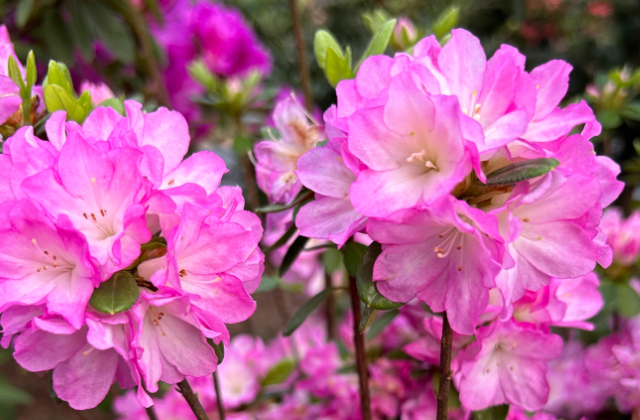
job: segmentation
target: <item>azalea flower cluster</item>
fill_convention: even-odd
[[[255,34],[239,12],[221,5],[204,0],[193,1],[189,0],[164,1],[164,21],[161,25],[152,21],[152,31],[155,38],[165,51],[167,56],[167,65],[163,74],[171,103],[175,109],[183,113],[189,122],[197,121],[200,115],[197,105],[192,101],[193,97],[201,95],[205,90],[189,76],[188,67],[193,60],[202,59],[209,71],[220,77],[231,79],[242,77],[253,71],[266,75],[270,72],[272,64],[269,52],[259,42]]]
[[[337,87],[338,103],[324,113],[327,143],[319,147],[300,111],[295,135],[281,133],[282,138],[257,147],[258,173],[267,168],[261,187],[274,202],[292,202],[304,186],[315,194],[315,199],[300,208],[294,221],[301,235],[331,241],[342,247],[356,232],[364,232],[383,246],[372,276],[380,293],[393,302],[424,301],[433,312],[445,312],[454,333],[454,377],[463,405],[472,411],[507,402],[531,412],[543,408],[548,398],[547,364],[562,355],[562,338],[549,332],[551,325],[592,329],[586,321],[602,307],[598,278],[592,272],[597,263],[606,268],[614,258],[600,225],[602,210],[616,199],[624,185],[615,179],[621,169],[607,157],[596,156],[589,139],[600,133],[600,127],[587,103],[579,102],[560,109],[559,104],[567,91],[571,65],[555,59],[526,73],[524,56],[505,44],[488,61],[477,37],[458,28],[443,48],[433,36],[419,41],[412,53],[370,57],[362,63],[355,79],[340,82]],[[522,174],[542,162],[550,166],[545,171],[531,175]],[[433,327],[433,344],[440,340]]]
[[[190,140],[187,122],[181,114],[163,108],[144,114],[140,103],[125,100],[126,117],[107,107],[97,107],[81,125],[66,121],[65,111],[52,113],[46,123],[46,141],[35,136],[33,126],[24,126],[5,142],[0,161],[0,303],[3,347],[13,346],[15,360],[24,368],[32,372],[52,371],[52,384],[57,396],[76,409],[95,408],[116,381],[124,388],[138,387],[137,398],[144,407],[153,403],[145,391],[157,392],[159,380],[173,385],[188,376],[203,377],[216,370],[217,360],[213,345],[229,345],[230,336],[225,324],[243,321],[253,314],[256,305],[250,295],[259,286],[265,258],[257,246],[263,234],[259,217],[243,209],[244,202],[240,188],[219,186],[226,167],[220,156],[204,150],[185,159]]]

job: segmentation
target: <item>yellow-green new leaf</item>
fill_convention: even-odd
[[[65,110],[67,113],[67,120],[72,120],[82,124],[87,114],[84,107],[64,89],[57,85],[50,84],[44,88],[44,98],[47,109],[50,113],[60,110]]]
[[[332,35],[326,30],[320,30],[316,32],[314,42],[314,51],[318,64],[321,69],[325,70],[326,66],[328,50],[333,49],[340,57],[344,57],[344,53],[339,45]]]
[[[341,80],[352,79],[354,75],[349,66],[348,59],[345,57],[340,55],[331,48],[327,50],[327,56],[325,74],[330,84],[335,88]]]
[[[397,21],[395,18],[386,22],[374,36],[368,46],[360,60],[355,70],[356,74],[358,70],[363,61],[369,57],[375,55],[379,55],[384,53],[389,43],[395,26]]]

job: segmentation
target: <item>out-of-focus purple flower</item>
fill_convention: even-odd
[[[601,227],[607,238],[607,243],[612,247],[614,260],[623,265],[631,265],[638,257],[640,253],[640,212],[636,211],[632,213],[626,220],[621,210],[616,208],[609,208],[604,213],[601,222]]]

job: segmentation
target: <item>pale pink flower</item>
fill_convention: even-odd
[[[1,25],[0,28],[0,124],[4,123],[9,117],[19,110],[22,104],[22,100],[19,93],[19,88],[9,76],[8,67],[8,63],[9,57],[14,57],[24,78],[25,71],[16,55],[7,30],[6,25]]]
[[[471,344],[460,353],[461,375],[459,379],[460,399],[464,406],[472,410],[480,410],[492,405],[497,405],[505,403],[518,405],[529,411],[536,411],[546,403],[549,393],[549,386],[546,378],[547,362],[558,357],[562,350],[562,339],[558,336],[521,328],[512,322],[494,322],[490,326],[479,328],[476,333],[477,341]]]
[[[104,83],[95,84],[85,80],[82,83],[80,87],[80,94],[86,91],[90,93],[92,105],[95,107],[99,106],[102,102],[108,99],[115,98],[115,96],[111,89]]]
[[[618,262],[624,265],[630,265],[637,259],[640,253],[640,212],[636,211],[632,213],[629,217],[625,219],[622,211],[616,208],[609,208],[604,213],[601,222],[601,227],[607,238],[607,243],[612,247],[614,259]]]

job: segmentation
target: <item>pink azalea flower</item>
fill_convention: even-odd
[[[445,196],[470,173],[473,160],[477,158],[474,144],[465,139],[461,126],[462,114],[457,99],[451,96],[427,95],[419,89],[411,72],[406,70],[393,78],[388,89],[388,100],[376,107],[360,109],[349,118],[348,148],[368,169],[360,171],[350,190],[350,198],[356,211],[368,217],[387,217],[395,211],[422,205],[428,205]]]
[[[443,200],[424,211],[409,210],[395,215],[393,221],[369,220],[367,230],[372,238],[383,244],[383,252],[376,261],[373,276],[379,291],[391,301],[406,302],[416,297],[427,303],[434,312],[447,311],[451,326],[458,333],[470,335],[474,333],[476,322],[489,302],[489,289],[495,286],[494,279],[500,270],[504,251],[503,241],[498,232],[497,220],[490,215],[470,207],[464,202],[452,198]]]
[[[626,265],[630,265],[637,259],[640,254],[640,236],[638,233],[640,230],[640,212],[635,211],[625,220],[622,211],[616,208],[609,208],[604,213],[601,222],[601,227],[607,238],[607,243],[612,247],[614,259],[621,264]]]
[[[547,362],[558,357],[562,350],[562,339],[558,336],[521,328],[510,322],[496,322],[487,327],[479,328],[476,334],[477,340],[461,352],[459,356],[461,371],[459,379],[460,399],[464,406],[472,410],[480,410],[492,405],[506,404],[515,404],[529,411],[536,411],[546,403],[549,393],[549,386],[546,378]]]
[[[592,330],[594,325],[585,321],[599,312],[603,305],[603,299],[598,290],[599,282],[596,273],[591,273],[585,276],[572,279],[558,279],[552,278],[549,284],[537,292],[526,292],[524,296],[513,304],[514,308],[513,316],[515,320],[541,326],[551,325]]]
[[[341,246],[355,233],[361,230],[365,227],[367,219],[355,210],[349,198],[349,189],[362,165],[348,152],[346,139],[332,139],[323,147],[313,148],[298,159],[298,169],[295,173],[304,186],[315,192],[315,200],[310,202],[301,208],[296,218],[296,225],[299,229],[301,235],[313,238],[330,240]]]
[[[229,343],[229,334],[224,325],[218,319],[209,319],[198,316],[190,308],[189,300],[168,289],[161,289],[158,293],[153,293],[143,290],[139,301],[132,310],[134,333],[132,345],[137,357],[136,364],[144,381],[146,389],[152,393],[158,391],[158,381],[174,384],[180,382],[187,376],[199,377],[209,375],[216,369],[217,359],[212,347],[207,343],[207,338]]]
[[[2,243],[0,250],[0,312],[15,305],[28,305],[44,303],[49,312],[62,316],[77,330],[83,325],[85,308],[95,287],[99,286],[100,278],[95,267],[91,262],[87,241],[80,232],[73,227],[69,217],[62,215],[55,225],[34,202],[24,200],[16,203],[9,213],[10,228],[1,231]]]
[[[267,195],[272,203],[289,203],[297,196],[301,189],[302,185],[295,174],[298,158],[308,151],[315,147],[317,142],[321,141],[324,137],[324,132],[321,127],[309,124],[306,112],[302,106],[292,98],[288,98],[277,104],[273,113],[273,117],[281,138],[262,141],[255,145],[254,153],[257,161],[256,168],[258,185]]]
[[[95,84],[88,81],[83,81],[80,87],[80,93],[87,91],[91,96],[91,101],[93,106],[96,107],[104,101],[108,99],[115,98],[114,94],[108,86],[104,83]]]
[[[23,76],[25,72],[15,53],[13,45],[10,40],[9,34],[5,25],[1,25],[0,28],[0,124],[4,123],[8,118],[19,110],[22,104],[22,100],[19,94],[19,88],[9,76],[8,67],[8,63],[9,57],[14,57]]]

